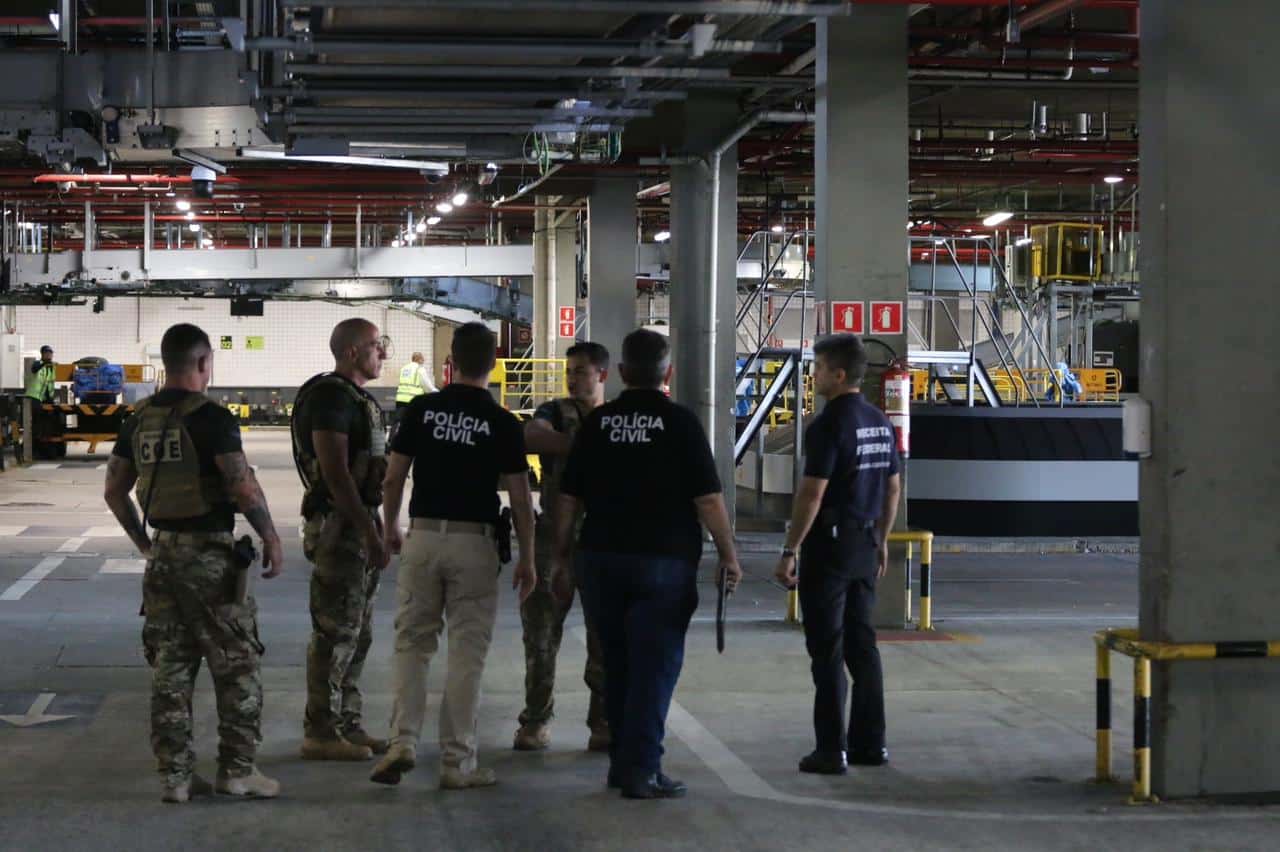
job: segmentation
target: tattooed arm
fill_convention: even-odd
[[[265,496],[255,476],[249,466],[242,451],[217,455],[214,459],[225,482],[227,490],[236,506],[262,538],[264,578],[271,578],[280,574],[283,569],[282,545],[271,518]]]
[[[108,462],[104,494],[104,499],[125,532],[141,553],[149,559],[151,546],[143,528],[136,506],[130,495],[137,479],[137,473],[131,461],[112,454]]]

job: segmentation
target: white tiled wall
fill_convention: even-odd
[[[433,362],[434,321],[403,312],[372,306],[350,306],[318,302],[265,301],[263,317],[231,317],[228,299],[107,298],[103,313],[93,314],[90,305],[52,308],[23,306],[17,308],[17,333],[24,335],[24,348],[33,352],[46,343],[54,347],[57,362],[66,363],[95,355],[117,364],[159,364],[160,340],[166,328],[175,323],[188,322],[200,326],[210,336],[216,351],[214,385],[222,387],[296,387],[316,373],[333,367],[327,343],[333,326],[343,319],[359,316],[376,323],[392,340],[393,351],[376,386],[395,385],[399,369],[414,351],[422,352],[428,364]],[[246,337],[262,336],[265,348],[259,352],[246,350]],[[219,350],[221,336],[231,335],[234,347],[228,351]]]

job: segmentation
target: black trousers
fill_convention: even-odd
[[[828,753],[876,754],[885,746],[885,719],[882,666],[871,621],[875,600],[875,577],[878,550],[872,530],[858,529],[842,531],[839,538],[831,538],[829,528],[812,532],[802,547],[798,589],[807,649],[811,659],[811,671],[816,690],[813,716],[818,751]],[[849,691],[846,668],[852,679],[852,699],[846,728],[846,702]]]

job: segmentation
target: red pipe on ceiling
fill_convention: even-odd
[[[1018,58],[911,55],[908,59],[908,65],[913,68],[958,68],[996,71],[1081,68],[1092,68],[1126,70],[1137,69],[1139,64],[1136,58],[1118,61],[1082,58],[1072,59],[1047,57],[1039,58]]]

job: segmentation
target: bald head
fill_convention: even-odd
[[[329,346],[334,358],[339,361],[349,358],[352,348],[361,346],[371,333],[376,333],[377,327],[369,321],[359,318],[351,318],[343,321],[336,325],[331,334]]]

